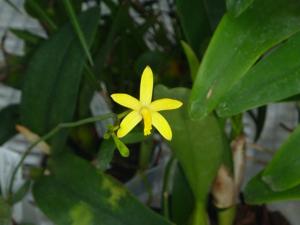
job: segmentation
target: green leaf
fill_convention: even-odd
[[[43,7],[43,2],[39,2],[35,0],[26,0],[25,5],[26,11],[29,12],[27,11],[31,12],[30,14],[35,16],[39,21],[46,24],[50,31],[52,31],[52,32],[57,29],[57,28],[56,24],[52,21],[51,17],[49,16],[47,12]]]
[[[69,154],[64,154],[50,161],[50,167],[52,175],[43,177],[34,184],[33,191],[34,197],[38,205],[42,210],[55,224],[64,225],[90,225],[94,224],[109,225],[164,225],[169,225],[171,224],[157,214],[148,209],[135,198],[119,183],[112,178],[98,171],[87,162],[79,158]]]
[[[9,0],[4,0],[7,4],[11,6],[12,8],[18,12],[18,13],[23,14],[22,12],[13,1]]]
[[[290,135],[273,157],[271,161],[266,167],[262,175],[262,179],[270,186],[272,190],[277,191],[282,191],[300,185],[300,178],[299,174],[300,168],[300,126],[298,126],[296,130]]]
[[[183,102],[183,106],[179,109],[166,112],[164,114],[169,122],[173,132],[173,137],[170,145],[183,169],[183,170],[192,190],[197,202],[205,202],[211,187],[212,182],[214,179],[222,159],[222,155],[225,150],[226,143],[224,137],[223,131],[216,117],[212,115],[198,121],[192,121],[189,117],[187,110],[187,102],[189,97],[190,91],[184,88],[167,89],[166,87],[160,85],[155,88],[155,96],[158,98],[164,98],[164,97],[177,99]]]
[[[37,45],[43,38],[37,35],[25,30],[20,29],[10,28],[10,31],[19,38],[28,43],[33,45]]]
[[[7,141],[10,138],[15,134],[16,134],[16,129],[15,127],[19,120],[19,105],[10,105],[0,111],[0,145]]]
[[[183,48],[188,62],[191,75],[192,80],[194,81],[196,77],[197,72],[200,64],[198,59],[197,57],[191,48],[186,42],[182,41],[181,42],[182,48]]]
[[[0,224],[3,225],[11,225],[11,215],[12,211],[10,206],[6,203],[2,197],[0,195]]]
[[[43,43],[37,51],[31,60],[26,74],[26,78],[23,89],[23,93],[21,105],[21,116],[23,124],[37,134],[42,135],[60,123],[72,120],[74,111],[76,105],[79,88],[85,61],[85,56],[83,50],[70,25],[70,23],[62,28],[48,40]],[[99,15],[98,9],[94,8],[87,11],[78,17],[89,44],[92,42],[97,27]],[[61,142],[65,140],[66,134],[59,136]]]
[[[195,202],[193,195],[193,194],[180,165],[178,165],[175,172],[174,178],[172,195],[171,204],[171,217],[175,224],[186,225],[188,224],[188,221],[193,211],[194,206]]]
[[[25,182],[17,191],[13,196],[12,201],[13,205],[14,204],[22,200],[28,192],[31,186],[31,181],[29,180]]]
[[[226,0],[226,3],[228,11],[234,15],[236,17],[240,15],[252,4],[254,0]]]
[[[195,53],[198,54],[203,40],[209,36],[210,36],[211,32],[208,18],[207,17],[204,5],[202,1],[196,0],[192,0],[188,1],[184,0],[176,0],[176,6],[178,15],[186,38],[188,43],[192,48]]]
[[[238,18],[234,18],[228,14],[224,16],[213,36],[202,62],[192,89],[190,101],[190,112],[193,119],[201,118],[213,111],[227,92],[249,69],[259,58],[262,54],[275,45],[288,38],[300,30],[300,2],[297,0],[289,0],[285,1],[277,0],[258,0]]]
[[[130,152],[127,146],[114,134],[112,134],[112,137],[114,141],[115,145],[119,151],[122,156],[124,157],[128,157],[130,153]]]
[[[298,59],[300,56],[300,52],[296,49],[300,48],[300,33],[297,33],[286,42],[270,52],[270,54],[265,57],[246,73],[242,79],[236,83],[226,95],[219,105],[217,109],[218,114],[223,117],[233,115],[256,107],[287,98],[300,93],[300,80],[299,71],[300,63]]]
[[[80,25],[74,9],[73,8],[72,3],[71,5],[70,0],[63,0],[64,5],[68,15],[69,15],[71,23],[81,44],[88,59],[91,65],[93,65],[93,60],[89,50],[89,46],[84,34]],[[98,10],[100,10],[99,8]]]
[[[97,156],[98,164],[98,168],[103,171],[104,171],[109,168],[109,165],[112,160],[114,153],[116,147],[113,139],[111,138],[107,139],[106,141],[106,139],[102,141],[99,152]]]
[[[259,174],[250,180],[246,186],[245,190],[244,191],[244,196],[247,203],[252,204],[261,204],[273,202],[277,201],[290,200],[299,200],[300,198],[300,185],[297,186],[293,188],[278,192],[274,192],[266,183],[262,181],[261,176],[262,173],[259,173]]]

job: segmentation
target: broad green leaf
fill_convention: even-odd
[[[19,106],[17,105],[10,105],[0,111],[0,145],[7,141],[10,138],[15,134],[16,134],[16,129],[15,127],[19,120]]]
[[[50,161],[50,165],[51,175],[40,178],[35,184],[33,188],[34,197],[39,207],[55,224],[64,225],[91,225],[95,224],[108,225],[171,225],[165,219],[147,208],[135,198],[119,183],[112,178],[98,171],[87,162],[68,153],[60,156]]]
[[[300,169],[300,126],[298,126],[296,130],[290,135],[273,157],[271,161],[266,167],[262,175],[262,179],[269,185],[272,190],[277,191],[282,191],[300,185],[300,177],[299,173]]]
[[[177,11],[181,24],[184,33],[188,43],[192,48],[194,52],[198,55],[202,41],[209,36],[210,36],[211,32],[210,28],[209,21],[206,14],[205,7],[202,1],[196,0],[192,0],[188,1],[184,0],[176,0],[176,5]]]
[[[223,131],[216,117],[211,115],[202,120],[192,121],[189,117],[187,110],[187,103],[190,93],[189,89],[182,88],[168,89],[163,86],[157,86],[155,90],[155,96],[158,98],[164,98],[164,97],[177,99],[183,102],[183,106],[179,109],[166,112],[164,114],[169,122],[173,132],[173,137],[170,145],[183,169],[183,170],[192,190],[197,202],[202,202],[206,201],[212,182],[214,179],[222,159],[222,155],[225,150],[226,144],[223,133]]]
[[[74,111],[76,105],[78,92],[85,61],[86,57],[80,44],[69,23],[62,28],[48,40],[43,43],[32,58],[29,65],[26,75],[26,82],[24,83],[21,107],[21,116],[23,124],[35,133],[42,135],[60,123],[72,120]],[[89,44],[92,42],[97,26],[99,16],[98,9],[94,8],[87,11],[78,17]],[[60,135],[60,140],[64,140],[66,135]]]
[[[290,200],[300,200],[300,185],[297,186],[293,188],[282,191],[276,192],[272,190],[271,189],[266,183],[262,181],[261,176],[262,173],[260,173],[257,175],[248,182],[244,191],[244,196],[247,203],[252,204],[261,204],[273,202],[277,201]]]
[[[300,62],[298,59],[300,56],[300,52],[296,49],[300,48],[300,33],[297,33],[287,41],[272,51],[264,58],[253,67],[244,76],[241,80],[237,82],[225,96],[219,105],[217,109],[218,114],[223,117],[233,115],[256,107],[287,98],[300,93],[300,79],[299,72]]]
[[[275,45],[288,38],[300,30],[300,1],[296,0],[289,0],[285,1],[279,0],[256,0],[251,7],[246,10],[239,18],[234,18],[228,14],[224,16],[213,36],[209,46],[203,59],[195,81],[193,87],[190,100],[190,112],[193,119],[204,117],[214,110],[224,96],[233,86],[250,68],[259,58],[262,54]]]
[[[240,15],[252,4],[254,0],[226,0],[226,3],[228,11],[234,15],[236,17]]]
[[[197,57],[191,48],[186,42],[182,41],[181,40],[181,44],[186,56],[188,62],[191,75],[192,80],[194,81],[196,77],[197,72],[200,64],[198,59]]]

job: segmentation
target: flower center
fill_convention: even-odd
[[[152,126],[152,120],[151,111],[146,107],[142,107],[140,110],[140,114],[142,115],[144,123],[144,133],[145,137],[146,135],[150,135],[151,134]]]

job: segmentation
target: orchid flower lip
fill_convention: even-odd
[[[142,74],[140,86],[140,94],[139,99],[124,93],[116,93],[111,95],[111,98],[117,103],[123,106],[132,110],[131,112],[126,115],[120,123],[120,127],[117,132],[117,136],[121,138],[128,134],[137,124],[143,120],[144,124],[144,135],[151,135],[152,126],[154,126],[163,137],[168,140],[172,140],[172,131],[170,126],[166,119],[159,113],[159,111],[176,109],[182,106],[182,102],[175,99],[164,98],[152,101],[153,85],[153,73],[150,66],[146,66]]]

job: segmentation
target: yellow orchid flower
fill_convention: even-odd
[[[144,121],[144,136],[151,134],[152,126],[153,125],[165,139],[170,140],[172,139],[172,131],[168,122],[158,111],[169,110],[176,109],[182,106],[182,102],[174,99],[165,98],[156,100],[152,102],[153,82],[153,74],[151,69],[148,65],[143,71],[140,86],[140,98],[139,100],[127,94],[121,93],[116,93],[111,95],[112,99],[117,103],[132,110],[131,112],[127,114],[121,122],[120,127],[117,132],[117,136],[120,138],[124,137],[127,134],[142,120]]]

